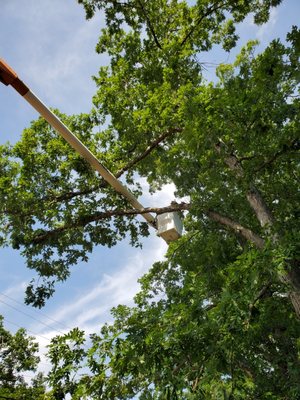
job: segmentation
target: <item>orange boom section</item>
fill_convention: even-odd
[[[15,71],[2,59],[0,59],[0,81],[7,86],[10,85],[21,95],[23,96],[27,93],[28,93],[29,89],[19,78]]]

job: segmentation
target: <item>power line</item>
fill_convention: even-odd
[[[36,314],[41,315],[53,322],[60,325],[65,328],[71,330],[72,328],[61,322],[56,320],[55,319],[50,317],[46,314],[40,311],[40,312],[33,310]],[[2,292],[0,292],[0,295],[5,297],[17,304],[22,305],[20,306],[24,307],[24,304],[11,297],[6,294],[5,294]]]
[[[37,318],[23,311],[0,299],[0,302],[25,315],[35,320],[45,326],[63,335],[65,335],[65,333],[44,322]],[[74,329],[70,327],[65,324],[50,317],[47,314],[33,310],[38,316],[40,314],[46,318],[68,329],[69,330]],[[0,296],[3,296],[7,298],[15,303],[21,305],[22,307],[26,307],[21,302],[7,295],[2,292],[0,292]],[[89,335],[85,332],[85,336]]]
[[[8,320],[4,315],[3,318],[6,322],[16,326],[19,328],[24,329],[28,332],[29,332],[34,335],[42,338],[47,340],[47,341],[51,342],[51,339],[48,338],[42,335],[36,333],[29,329],[25,327]],[[83,347],[89,346],[87,342],[83,344]],[[40,364],[50,365],[52,364],[48,364],[41,362],[40,362]],[[22,311],[18,310],[12,306],[8,305],[20,312]],[[36,320],[39,322],[43,323],[44,322],[40,321]],[[1,299],[0,302],[3,302]],[[9,304],[5,303],[3,304],[7,304],[7,305]],[[43,324],[47,326],[49,325]],[[50,328],[52,328],[51,326]],[[58,330],[57,332],[59,332]]]
[[[38,322],[52,330],[53,330],[62,335],[65,335],[65,333],[57,329],[50,325],[45,323],[39,319],[23,311],[0,299],[0,302],[20,313],[21,313],[30,318]],[[23,328],[29,332],[33,333],[34,335],[39,336],[48,340],[50,340],[49,339],[41,335],[37,334],[32,331],[31,331],[24,326],[21,326],[15,323],[14,323],[7,320],[6,321],[19,327],[19,328]],[[22,303],[7,295],[2,292],[0,292],[0,296],[3,296],[20,305],[23,307],[25,306]],[[54,322],[62,325],[71,330],[73,328],[71,328],[64,324],[50,317],[43,313],[40,313],[50,320],[54,321]],[[89,345],[89,341],[87,338],[86,344],[85,342],[84,347],[88,347]],[[89,335],[86,332],[84,336],[85,336]],[[39,314],[38,312],[35,313]]]
[[[50,339],[46,337],[36,333],[28,329],[25,330],[28,332],[29,332],[37,337],[41,337],[41,338],[46,340],[50,342],[51,342],[51,339]],[[8,320],[5,316],[4,318],[5,322],[6,322],[13,325],[18,327],[19,328],[26,329],[20,325]]]
[[[0,299],[0,302],[11,308],[20,313],[36,321],[50,329],[55,331],[63,335],[65,334],[63,332],[53,328],[53,327],[45,323],[37,318],[36,318],[25,312],[21,310]]]
[[[32,334],[36,337],[39,337],[48,341],[49,343],[52,340],[42,335],[38,334],[31,330],[27,329],[16,323],[9,320],[5,317],[3,315],[3,318],[5,322],[15,326],[19,328],[26,329],[26,331]],[[38,366],[43,365],[49,367],[53,367],[53,365],[49,363],[46,363],[42,361],[39,361]],[[24,374],[21,375],[25,376]]]

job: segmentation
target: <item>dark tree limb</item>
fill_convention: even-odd
[[[286,145],[280,150],[274,154],[271,158],[263,163],[254,171],[255,173],[259,172],[263,169],[267,167],[270,167],[273,163],[275,161],[281,156],[289,152],[298,151],[299,151],[300,147],[300,140],[298,139],[294,139],[290,144]]]
[[[184,129],[180,128],[172,128],[165,132],[152,142],[149,145],[145,151],[133,159],[133,160],[126,164],[126,166],[119,170],[116,175],[117,178],[121,176],[124,172],[128,170],[139,162],[145,158],[165,139],[175,134],[176,133],[180,133]]]
[[[158,39],[154,29],[151,21],[143,4],[141,0],[137,0],[138,3],[143,13],[146,20],[147,25],[150,30],[151,33],[156,44],[159,49],[162,49],[162,47]]]
[[[222,3],[218,3],[215,7],[209,7],[207,11],[198,18],[195,22],[190,31],[189,31],[181,42],[180,45],[183,47],[190,38],[194,32],[204,19],[219,9],[223,7],[226,3],[227,2],[220,2]]]
[[[49,239],[67,230],[76,228],[83,227],[90,223],[100,221],[98,220],[110,219],[114,217],[123,216],[131,216],[143,214],[148,213],[153,213],[157,215],[162,214],[167,212],[171,212],[187,210],[190,208],[190,204],[184,203],[178,204],[160,208],[152,207],[148,207],[141,210],[132,209],[122,210],[113,210],[98,212],[92,215],[83,216],[76,219],[70,223],[62,226],[58,228],[52,230],[46,231],[34,237],[31,241],[32,244],[39,244],[45,242]]]

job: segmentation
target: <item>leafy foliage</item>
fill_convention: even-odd
[[[91,113],[70,117],[60,115],[63,120],[102,162],[119,177],[123,176],[136,195],[141,194],[140,189],[133,179],[136,173],[147,177],[153,191],[169,181],[175,182],[180,195],[190,195],[191,189],[209,194],[211,185],[216,187],[223,176],[216,167],[214,174],[194,180],[186,179],[186,172],[198,174],[200,152],[195,156],[191,150],[198,150],[200,142],[208,164],[215,162],[211,145],[217,133],[207,135],[204,129],[198,130],[201,119],[195,116],[214,99],[215,114],[223,99],[218,94],[218,89],[206,87],[202,81],[200,56],[202,52],[210,50],[214,44],[223,43],[223,47],[228,51],[236,42],[235,24],[241,21],[251,12],[255,12],[255,21],[260,24],[268,19],[270,7],[278,5],[280,1],[240,1],[216,2],[198,1],[195,5],[174,1],[145,2],[140,0],[124,2],[122,1],[78,1],[85,6],[88,18],[92,16],[96,9],[104,9],[107,27],[103,30],[96,51],[108,53],[111,60],[110,67],[101,67],[96,81],[99,88],[94,99],[95,108]],[[15,146],[1,145],[1,243],[19,249],[27,261],[27,266],[37,272],[38,279],[33,279],[26,292],[26,302],[41,307],[54,292],[55,282],[67,279],[70,273],[70,267],[80,260],[87,261],[89,253],[98,245],[112,246],[129,234],[132,245],[139,246],[139,237],[148,235],[147,225],[127,215],[108,213],[108,210],[120,210],[128,208],[125,201],[96,176],[95,172],[40,118],[23,131],[22,139]],[[99,132],[99,125],[106,121],[107,129]],[[240,107],[237,102],[231,107]],[[209,118],[214,118],[213,109]],[[181,168],[177,168],[180,157]]]
[[[217,71],[218,83],[208,83],[203,79],[201,57],[217,43],[227,51],[236,44],[235,25],[253,11],[256,24],[268,20],[270,7],[278,5],[281,1],[198,1],[191,5],[183,1],[123,1],[80,0],[90,18],[97,9],[105,11],[106,23],[96,50],[109,53],[111,61],[109,67],[101,67],[95,80],[98,86],[91,114],[63,118],[93,152],[119,177],[123,175],[127,182],[139,195],[140,189],[133,181],[134,173],[147,178],[152,192],[173,181],[177,195],[190,198],[183,237],[169,246],[165,262],[156,263],[141,280],[141,289],[132,308],[120,306],[113,310],[114,323],[103,327],[100,334],[91,335],[91,349],[85,349],[84,333],[77,329],[52,341],[48,352],[53,368],[48,377],[55,399],[74,398],[128,399],[138,395],[140,399],[298,399],[300,395],[299,377],[300,277],[298,220],[299,216],[299,49],[300,32],[295,26],[287,36],[288,44],[273,40],[262,54],[255,55],[255,42],[251,42],[243,48],[233,64],[220,65]],[[22,251],[30,268],[35,269],[46,282],[36,288],[33,283],[27,290],[27,301],[39,306],[53,293],[55,281],[68,278],[69,267],[81,259],[85,260],[95,245],[113,245],[130,231],[132,244],[138,245],[139,236],[148,234],[145,225],[119,211],[127,207],[125,202],[103,183],[95,174],[41,119],[32,123],[16,146],[1,146],[3,239]],[[107,125],[107,129],[93,134],[100,123]]]
[[[25,381],[23,376],[24,372],[35,371],[39,361],[39,357],[37,356],[38,348],[38,344],[34,341],[32,337],[28,337],[24,329],[20,329],[13,335],[3,327],[3,319],[1,316],[0,321],[0,398],[7,399],[16,399],[29,400],[33,398],[37,399],[41,399],[45,391],[43,375],[38,374],[32,381],[31,385],[28,385]]]
[[[125,201],[104,184],[91,169],[43,120],[32,122],[32,126],[24,131],[21,139],[14,147],[7,145],[1,146],[2,166],[1,188],[2,210],[2,243],[10,243],[14,249],[22,249],[21,254],[26,257],[28,267],[35,270],[42,279],[42,283],[35,289],[34,280],[27,289],[27,302],[40,306],[54,293],[54,280],[65,280],[69,275],[69,266],[76,264],[79,260],[86,261],[95,244],[111,246],[130,232],[132,242],[137,243],[138,234],[147,235],[145,224],[134,221],[130,216],[126,218],[117,217],[112,221],[108,218],[101,218],[105,210],[117,207],[121,209],[126,207]],[[82,139],[99,158],[103,157],[95,146],[97,135],[92,134],[93,122],[90,116],[84,115],[79,117],[65,118],[71,128],[80,135],[87,132]],[[119,165],[115,162],[114,169]]]

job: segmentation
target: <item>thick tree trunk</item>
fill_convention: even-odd
[[[300,269],[298,263],[294,262],[292,262],[287,265],[287,269],[286,273],[280,275],[279,277],[281,281],[282,282],[290,287],[289,297],[293,306],[294,309],[299,319],[300,319]]]
[[[274,222],[272,214],[258,189],[252,184],[246,195],[247,200],[254,212],[262,228],[265,228],[266,233],[272,234],[272,240],[275,245],[279,238],[275,232],[271,233],[271,228]],[[294,261],[287,263],[285,271],[279,275],[279,280],[290,288],[288,295],[298,318],[300,319],[300,268],[299,261]],[[240,160],[236,157],[234,153],[229,154],[226,145],[220,140],[215,146],[216,152],[225,154],[225,163],[231,171],[233,171],[238,179],[243,179],[244,173]],[[251,238],[245,230],[243,235],[241,230],[240,232],[246,239],[251,241],[256,244],[258,248],[262,248],[261,243],[262,239],[254,233],[251,230]],[[232,226],[232,229],[236,230],[236,226]],[[257,236],[260,240],[255,239]],[[221,219],[219,222],[222,223]]]
[[[252,186],[250,190],[248,192],[246,196],[249,203],[251,207],[254,211],[261,226],[264,227],[267,225],[271,226],[273,223],[273,218],[271,213],[263,199],[259,191],[253,186]]]
[[[289,297],[292,303],[294,309],[298,318],[300,319],[300,293],[298,292],[293,291],[289,293]]]
[[[291,302],[298,318],[300,318],[300,269],[299,264],[295,261],[287,263],[286,267],[285,272],[279,274],[279,278],[281,282],[287,285],[290,289],[288,294]],[[252,186],[247,195],[247,199],[250,205],[254,211],[262,227],[272,226],[274,221],[273,217],[258,189]],[[273,233],[272,240],[275,245],[278,240],[278,236]]]

